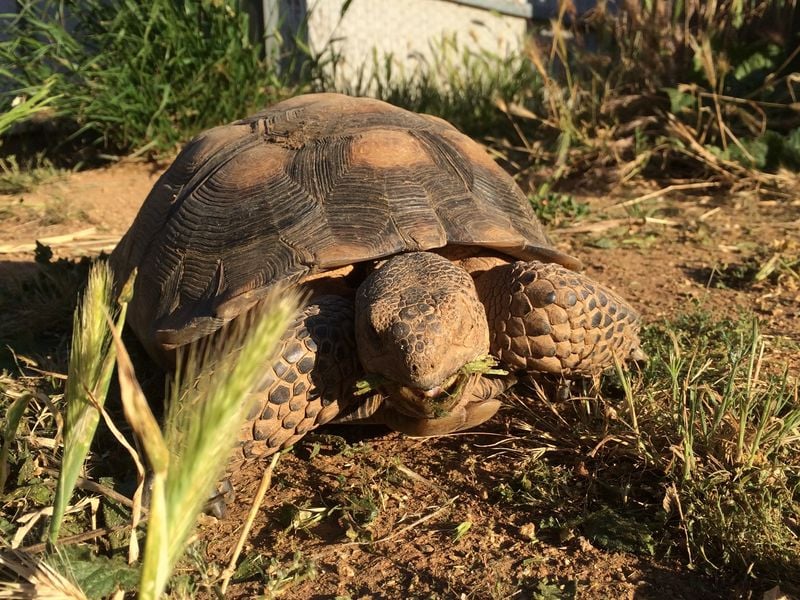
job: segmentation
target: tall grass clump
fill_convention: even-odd
[[[131,284],[127,286],[120,298],[120,306],[115,311],[112,307],[113,277],[106,262],[98,262],[91,269],[83,298],[75,312],[66,391],[66,412],[64,416],[64,447],[48,537],[51,544],[57,541],[63,517],[92,442],[100,417],[100,412],[105,402],[117,353],[111,343],[111,317],[117,314],[117,326],[121,327],[124,321]]]
[[[169,152],[201,130],[234,120],[292,92],[290,82],[278,72],[278,56],[265,56],[262,42],[249,39],[250,20],[240,1],[156,0],[147,3],[122,0],[69,0],[58,2],[21,1],[18,15],[3,16],[8,35],[0,45],[0,90],[6,90],[0,100],[0,108],[8,108],[13,98],[26,97],[43,104],[42,94],[46,92],[48,109],[69,130],[83,135],[106,152],[159,154]]]
[[[201,348],[194,347],[179,357],[176,377],[168,399],[168,409],[162,434],[136,381],[132,367],[120,344],[120,381],[126,417],[140,440],[152,471],[151,502],[149,512],[148,530],[139,589],[139,599],[156,599],[162,595],[174,566],[183,553],[199,514],[218,480],[239,437],[240,430],[255,398],[250,394],[278,349],[278,342],[296,313],[299,302],[297,295],[290,293],[280,297],[273,295],[262,307],[241,318]]]
[[[617,380],[606,378],[600,390],[575,390],[570,401],[554,403],[542,397],[540,409],[530,411],[535,398],[519,404],[526,413],[518,424],[532,443],[533,458],[519,468],[517,479],[498,488],[499,498],[516,506],[523,505],[542,518],[536,525],[543,538],[555,531],[561,539],[565,530],[577,529],[596,546],[652,555],[683,556],[691,567],[756,587],[771,587],[777,583],[791,594],[800,590],[800,425],[799,380],[771,358],[773,342],[763,337],[751,315],[732,320],[715,318],[699,311],[646,327],[644,339],[650,361],[641,372],[619,372]],[[576,470],[586,475],[576,478]]]
[[[668,111],[677,118],[688,131],[678,126],[668,128],[689,156],[703,153],[690,142],[695,141],[720,161],[734,160],[746,166],[772,170],[783,164],[795,169],[800,168],[800,107],[796,90],[800,48],[800,17],[795,0],[730,0],[716,3],[699,2],[627,3],[618,20],[615,38],[619,63],[614,75],[618,88],[636,93],[661,93],[669,98]]]
[[[164,592],[176,561],[183,555],[198,516],[220,478],[256,397],[251,393],[276,353],[280,339],[297,312],[299,301],[297,293],[276,294],[214,336],[178,354],[176,374],[167,399],[167,414],[162,428],[158,424],[139,385],[130,359],[120,337],[133,280],[129,281],[120,293],[118,309],[113,309],[113,278],[105,262],[94,265],[76,316],[65,397],[64,448],[48,539],[52,547],[58,548],[58,535],[64,514],[93,438],[107,393],[113,367],[117,364],[120,395],[126,418],[141,446],[152,476],[145,551],[142,560],[138,598],[156,599]],[[134,496],[134,511],[138,512],[137,504],[141,489]],[[135,517],[133,537],[139,520]],[[110,319],[116,312],[116,324]]]
[[[689,557],[713,566],[725,566],[767,578],[786,579],[784,583],[800,590],[800,567],[800,524],[797,520],[797,510],[800,505],[800,416],[799,381],[789,376],[788,367],[773,364],[769,357],[769,348],[755,320],[715,321],[699,314],[680,319],[674,329],[660,330],[661,335],[651,337],[656,354],[639,390],[650,410],[663,407],[669,419],[650,422],[659,429],[650,439],[653,456],[659,456],[665,473],[674,484],[673,510],[686,539]]]
[[[486,51],[476,51],[462,45],[454,34],[431,43],[429,59],[419,58],[406,67],[392,54],[380,56],[374,52],[371,63],[361,68],[353,82],[339,85],[347,94],[372,96],[412,111],[436,115],[450,122],[470,136],[499,138],[514,134],[513,125],[501,107],[521,102],[533,90],[541,88],[541,78],[522,54],[499,54]],[[336,88],[338,63],[333,61],[324,85],[330,89]]]
[[[59,99],[57,96],[53,96],[51,92],[55,80],[46,80],[29,96],[17,96],[11,99],[8,107],[0,116],[0,137],[9,130],[15,123],[27,120],[40,113],[48,109],[48,106]]]
[[[774,172],[783,167],[800,169],[800,109],[797,72],[800,65],[800,13],[794,1],[762,0],[709,2],[671,1],[647,2],[600,3],[585,15],[576,16],[570,2],[561,2],[559,15],[548,26],[546,35],[535,34],[527,55],[546,84],[525,101],[529,122],[523,129],[539,128],[539,137],[549,141],[550,159],[558,162],[566,176],[596,165],[615,168],[623,180],[640,173],[662,174],[667,166],[674,177],[708,175],[731,184],[749,169]]]

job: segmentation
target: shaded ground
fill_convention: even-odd
[[[548,412],[546,401],[517,402],[475,433],[421,440],[368,428],[334,429],[336,437],[312,437],[279,462],[272,489],[262,507],[244,554],[255,572],[262,572],[260,583],[234,583],[230,597],[249,597],[267,590],[287,598],[372,597],[453,598],[712,598],[749,597],[749,582],[717,582],[688,569],[682,552],[664,557],[657,540],[628,542],[635,553],[604,549],[568,522],[568,515],[541,513],[534,502],[519,503],[513,492],[520,484],[545,488],[542,506],[556,506],[563,490],[587,490],[596,483],[584,457],[558,451],[533,434],[538,416]],[[750,193],[726,197],[664,195],[645,202],[633,202],[653,189],[628,189],[608,197],[575,196],[590,206],[587,218],[553,231],[558,245],[583,259],[590,274],[614,287],[638,306],[648,323],[698,307],[731,317],[743,309],[755,310],[772,345],[796,373],[800,362],[800,280],[778,267],[767,274],[768,266],[800,254],[800,185],[775,198]],[[35,239],[49,238],[55,256],[74,257],[110,249],[132,219],[159,172],[148,164],[124,163],[107,169],[70,175],[24,194],[0,197],[0,279],[20,278],[35,269],[31,247]],[[238,495],[226,520],[205,519],[198,535],[210,558],[225,564],[261,475],[261,465],[253,465],[232,476]],[[212,579],[215,566],[200,558]],[[613,204],[629,200],[629,206],[614,208]]]

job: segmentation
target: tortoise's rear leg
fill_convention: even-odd
[[[555,264],[533,261],[499,265],[476,277],[476,286],[486,308],[491,336],[491,352],[504,364],[519,371],[550,373],[567,376],[591,375],[614,365],[615,357],[620,363],[646,358],[640,347],[639,332],[640,326],[638,313],[616,293],[585,276]]]
[[[329,295],[316,298],[301,313],[282,338],[278,358],[266,368],[264,377],[254,391],[253,408],[241,433],[241,458],[248,459],[271,454],[294,443],[308,432],[333,419],[353,401],[354,382],[359,372],[354,335],[352,300],[341,297]]]

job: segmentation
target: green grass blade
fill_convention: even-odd
[[[11,446],[16,438],[16,432],[21,418],[27,407],[31,397],[29,393],[25,393],[15,399],[11,406],[7,409],[6,420],[3,433],[3,443],[0,449],[0,494],[4,493],[3,492],[8,475],[8,457]]]
[[[299,300],[295,293],[276,294],[264,301],[262,307],[235,321],[200,350],[195,346],[178,356],[177,376],[172,387],[163,436],[136,381],[129,359],[117,336],[123,404],[126,416],[143,445],[153,472],[148,528],[138,598],[155,600],[163,593],[175,564],[185,551],[186,542],[195,528],[197,517],[222,473],[250,407],[245,401],[272,360],[280,339],[297,312]]]
[[[101,262],[92,267],[81,303],[76,309],[73,325],[73,335],[65,397],[66,407],[64,434],[64,449],[48,536],[48,543],[56,544],[64,514],[79,474],[92,442],[100,416],[95,404],[102,406],[105,401],[117,353],[111,345],[111,332],[108,316],[111,312],[113,288],[113,278],[107,263]],[[124,291],[118,315],[118,328],[124,321],[129,293]],[[126,286],[127,291],[131,285],[130,281]]]
[[[294,317],[299,303],[296,294],[291,294],[267,303],[268,309],[233,326],[227,336],[206,356],[206,360],[187,365],[188,372],[199,374],[199,379],[186,377],[178,392],[182,400],[170,404],[167,417],[168,441],[172,452],[167,490],[171,547],[170,560],[173,564],[183,551],[184,544],[193,530],[196,517],[219,478],[236,441],[249,406],[243,401],[263,374],[265,366],[270,364],[280,338]],[[200,391],[200,396],[189,397],[186,385]]]
[[[126,419],[140,441],[152,470],[151,495],[147,537],[140,581],[139,598],[158,598],[169,578],[171,568],[168,558],[169,541],[167,524],[169,515],[166,509],[165,483],[169,468],[169,450],[155,418],[137,380],[133,366],[120,337],[119,327],[112,331],[117,355],[121,399]]]
[[[55,83],[55,79],[51,78],[46,81],[29,97],[25,98],[17,104],[12,106],[10,110],[0,113],[0,137],[16,123],[24,121],[30,118],[34,115],[46,109],[58,101],[59,97],[51,94],[52,89]]]

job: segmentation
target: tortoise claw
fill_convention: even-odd
[[[229,478],[227,477],[218,482],[215,487],[205,505],[204,512],[219,519],[223,519],[227,514],[227,505],[231,504],[235,498],[235,490]]]

